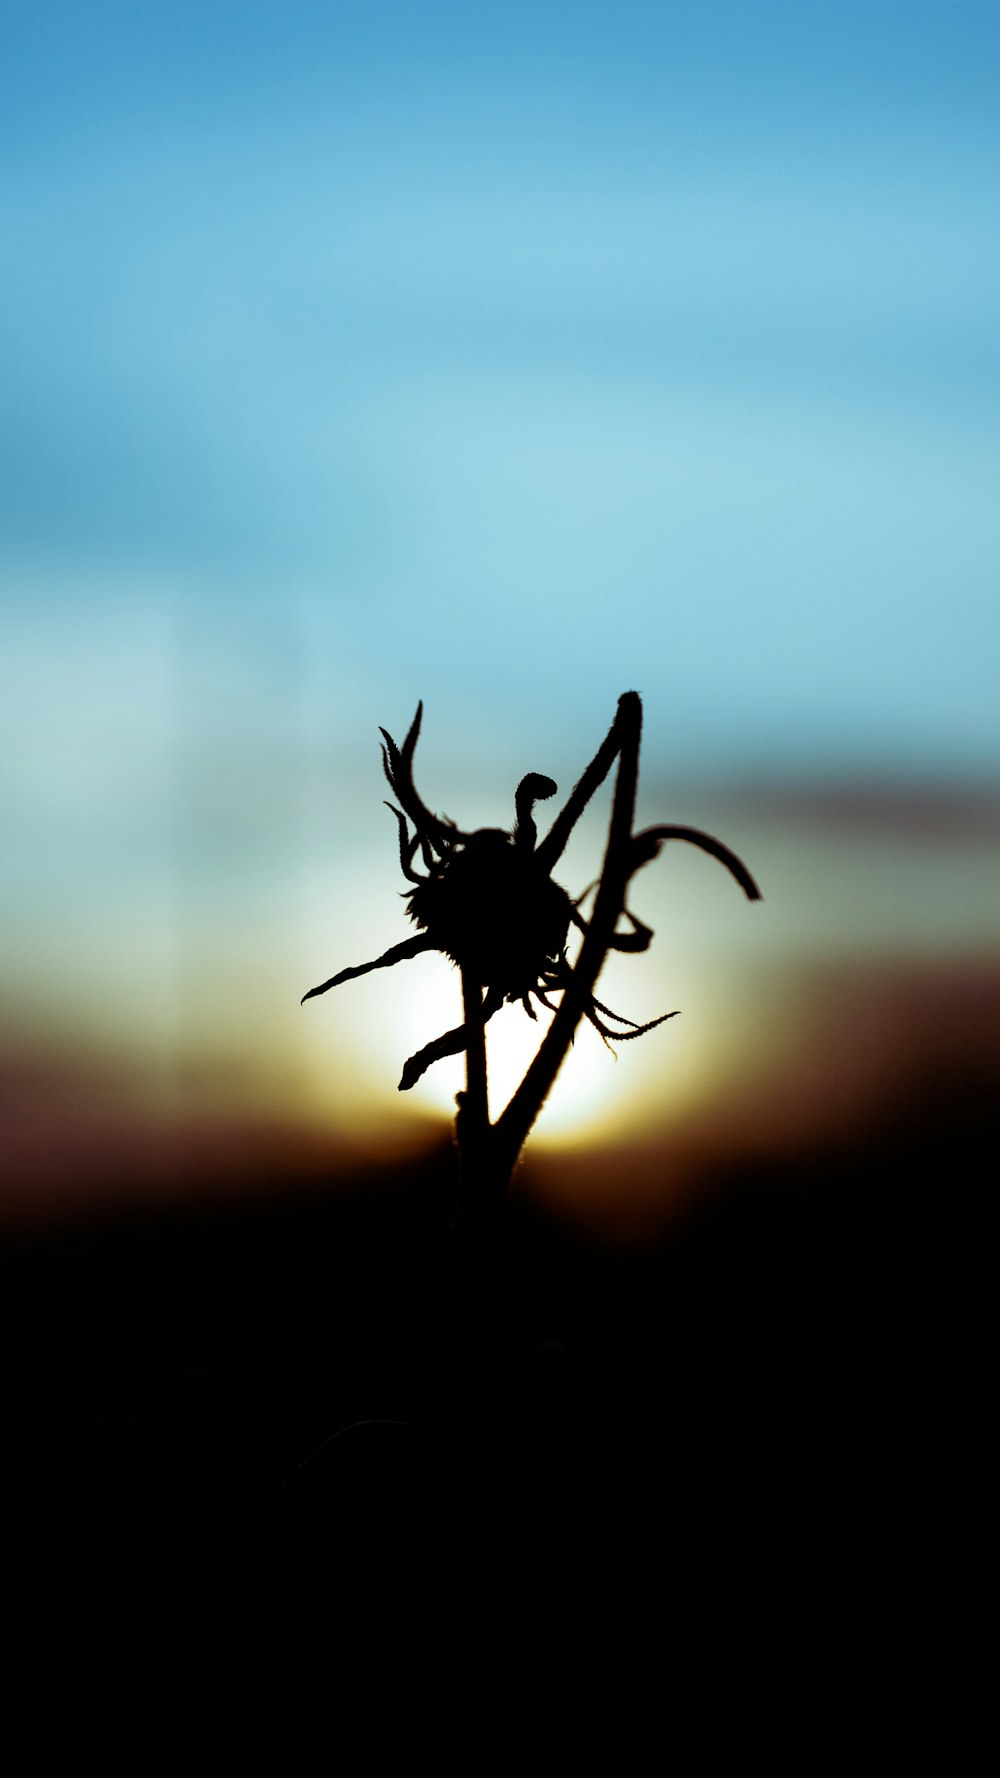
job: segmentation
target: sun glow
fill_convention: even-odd
[[[672,1023],[636,1042],[611,1051],[584,1020],[531,1136],[533,1146],[573,1147],[649,1118],[652,1103],[661,1115],[697,1097],[705,1072],[702,1045],[690,1041],[681,1048],[673,1038]],[[436,958],[409,966],[413,975],[421,974],[412,994],[398,994],[381,1002],[377,1024],[366,1033],[373,1048],[376,1042],[385,1055],[384,1066],[399,1073],[404,1059],[432,1038],[461,1021],[459,974]],[[534,1023],[518,1005],[505,1005],[486,1027],[491,1118],[498,1117],[521,1081],[547,1031],[550,1016],[541,1007]],[[459,1055],[435,1063],[406,1097],[426,1112],[453,1117],[456,1095],[465,1086],[465,1056]]]
[[[561,1140],[589,1135],[604,1122],[616,1088],[614,1061],[596,1033],[588,1027],[579,1033],[537,1126],[537,1137]],[[496,1118],[517,1088],[546,1033],[551,1016],[541,1007],[534,1023],[519,1005],[505,1005],[487,1026],[487,1052],[491,1117]],[[414,998],[404,997],[398,1005],[392,1031],[386,1033],[401,1058],[461,1020],[461,995],[458,971],[438,968],[435,981]],[[434,1064],[412,1090],[412,1097],[428,1109],[454,1115],[456,1093],[465,1086],[465,1057],[460,1055]]]
[[[584,1020],[530,1137],[532,1148],[567,1150],[639,1139],[706,1117],[725,1089],[747,1035],[739,1010],[747,994],[722,990],[718,961],[692,953],[682,966],[655,951],[647,957],[610,956],[597,987],[602,1000],[639,1022],[679,1007],[683,1014],[637,1040],[606,1047],[597,1032]],[[409,1092],[398,1094],[395,1087],[407,1058],[462,1020],[460,975],[441,954],[428,954],[345,985],[307,1008],[312,1101],[322,1119],[333,1118],[342,1131],[369,1140],[411,1139],[420,1123],[449,1124],[455,1115],[455,1096],[466,1084],[463,1054],[437,1061]],[[520,1083],[546,1033],[550,1017],[541,1007],[533,1023],[519,1005],[505,1005],[486,1027],[490,1113],[496,1120]],[[340,888],[345,907],[335,960],[373,957],[386,947],[388,921],[367,885],[355,901]],[[302,981],[319,978],[330,968],[329,911],[330,888],[316,911],[317,939],[300,971]],[[666,910],[658,909],[652,883],[647,885],[654,924],[667,928]]]

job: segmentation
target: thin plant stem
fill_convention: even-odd
[[[439,1302],[425,1355],[415,1382],[410,1409],[414,1422],[428,1424],[467,1411],[474,1399],[488,1301],[500,1255],[509,1171],[502,1177],[497,1170],[488,1111],[488,1085],[482,987],[470,969],[461,970],[466,1046],[466,1090],[460,1095],[456,1125],[459,1168],[450,1233],[450,1248]]]
[[[556,1078],[584,1012],[587,996],[592,992],[609,949],[625,899],[631,870],[631,847],[642,718],[641,703],[636,692],[622,695],[606,746],[614,740],[619,760],[607,847],[592,917],[570,983],[541,1045],[522,1082],[493,1129],[497,1164],[511,1170]]]
[[[489,1127],[487,1066],[482,986],[468,968],[463,968],[461,974],[464,1020],[466,1036],[466,1090],[461,1110],[462,1129],[460,1140],[463,1147],[468,1143],[478,1147],[487,1142]]]

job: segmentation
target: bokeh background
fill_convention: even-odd
[[[458,983],[443,958],[427,957],[299,1008],[304,989],[405,936],[394,825],[384,808],[377,725],[400,735],[425,699],[418,779],[428,803],[466,826],[509,824],[517,779],[537,769],[568,790],[604,733],[622,689],[639,689],[647,712],[639,818],[707,826],[746,858],[766,898],[753,908],[709,859],[673,848],[635,884],[634,907],[657,930],[652,954],[608,968],[604,998],[635,1020],[680,1006],[683,1015],[613,1058],[585,1029],[537,1131],[532,1188],[593,1229],[644,1240],[724,1155],[782,1156],[902,1120],[970,1131],[995,1095],[1000,974],[998,371],[1000,128],[997,8],[932,0],[604,5],[182,0],[160,5],[10,0],[0,30],[2,716],[4,1227],[53,1226],[111,1212],[316,1186],[415,1155],[445,1133],[459,1068],[441,1064],[406,1098],[394,1089],[403,1058],[457,1018]],[[515,1079],[534,1030],[511,1008],[494,1024],[493,1098]],[[577,894],[598,871],[608,793],[577,833],[562,879]]]

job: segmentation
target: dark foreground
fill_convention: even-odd
[[[405,1425],[407,1396],[438,1285],[450,1183],[448,1156],[359,1196],[8,1243],[0,1253],[3,1298],[5,1741],[26,1750],[9,1770],[56,1770],[93,1758],[104,1768],[232,1773],[380,1769],[401,1759],[473,1773],[504,1753],[529,1767],[590,1757],[624,1771],[692,1752],[711,1769],[720,1738],[748,1755],[799,1742],[801,1770],[846,1732],[880,1763],[946,1705],[953,1755],[968,1705],[958,1700],[980,1560],[976,1489],[984,1401],[979,1284],[988,1158],[972,1136],[962,1145],[893,1145],[800,1165],[786,1177],[734,1176],[654,1254],[629,1261],[585,1249],[523,1207],[514,1210],[477,1413],[429,1431]]]

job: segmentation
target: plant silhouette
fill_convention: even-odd
[[[633,832],[642,718],[641,699],[631,690],[622,695],[608,733],[544,838],[538,839],[533,809],[558,789],[552,779],[532,771],[521,780],[515,794],[515,825],[510,832],[489,828],[466,832],[430,811],[414,786],[413,763],[422,720],[422,702],[401,748],[383,728],[383,769],[397,802],[387,803],[398,824],[400,866],[411,887],[406,893],[409,917],[420,930],[372,961],[343,970],[308,992],[302,1002],[366,974],[436,949],[448,957],[461,971],[464,1022],[436,1038],[407,1060],[398,1087],[407,1091],[436,1060],[465,1051],[467,1066],[466,1090],[458,1095],[456,1134],[464,1173],[483,1175],[503,1194],[523,1144],[546,1099],[582,1018],[590,1020],[606,1042],[639,1038],[675,1014],[638,1024],[611,1011],[593,992],[609,951],[644,953],[654,934],[627,908],[630,880],[672,840],[693,844],[726,866],[750,900],[760,899],[758,887],[742,861],[718,840],[692,827],[660,825]],[[488,1107],[485,1026],[504,1003],[517,1001],[536,1020],[533,999],[554,1015],[527,1073],[499,1118],[491,1124]],[[551,877],[576,824],[617,758],[618,766],[606,852],[590,920],[579,911],[586,894],[575,900]],[[566,954],[571,926],[583,935],[575,965]],[[426,875],[413,868],[419,851]]]

